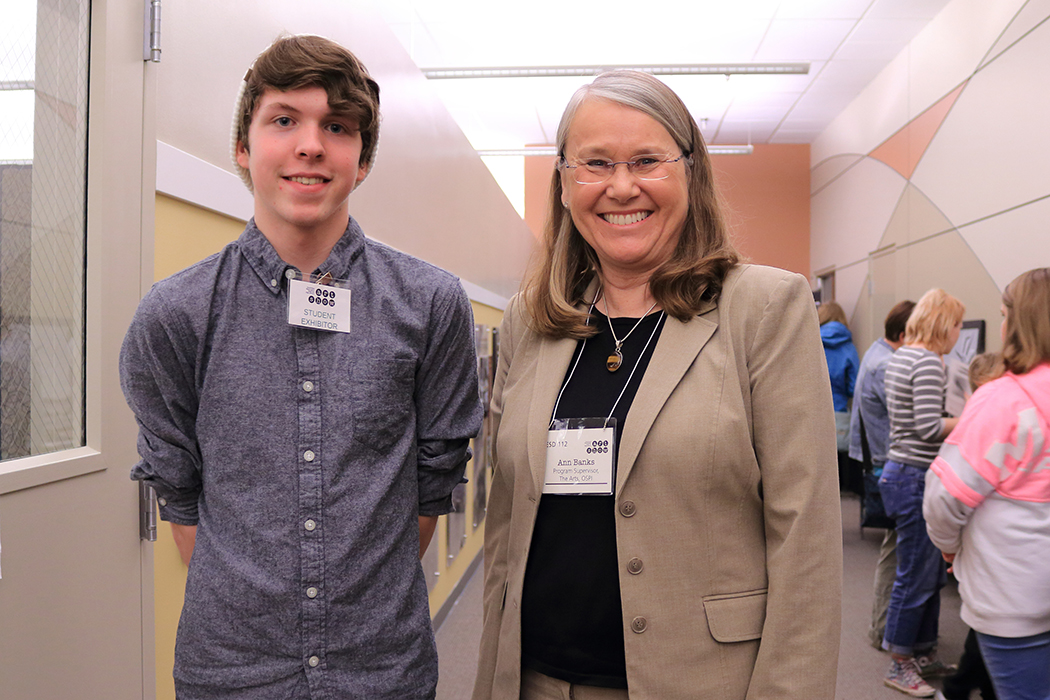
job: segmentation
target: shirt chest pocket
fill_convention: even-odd
[[[414,433],[414,413],[413,394],[414,361],[410,360],[385,359],[381,360],[363,360],[355,363],[350,375],[353,416],[353,436],[355,440],[378,451],[387,450],[408,433]]]

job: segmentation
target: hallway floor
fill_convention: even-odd
[[[900,700],[909,697],[882,685],[882,679],[889,662],[888,656],[868,645],[867,635],[872,601],[872,582],[883,530],[859,529],[859,499],[843,496],[842,505],[844,568],[842,612],[843,623],[836,696],[836,700]],[[476,670],[477,654],[481,630],[482,566],[479,566],[437,633],[440,673],[437,700],[469,700]],[[967,629],[959,618],[960,600],[955,582],[950,578],[949,585],[942,591],[939,654],[946,662],[956,663],[960,655]],[[696,695],[703,696],[701,688]]]

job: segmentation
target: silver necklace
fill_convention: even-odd
[[[622,339],[617,338],[612,325],[607,302],[607,298],[603,296],[603,303],[605,307],[605,313],[607,320],[615,345],[613,354],[609,355],[607,359],[607,368],[609,372],[614,372],[618,370],[622,364],[623,356],[621,349],[623,344],[629,336],[640,324],[644,319],[658,304],[655,300],[653,304]]]

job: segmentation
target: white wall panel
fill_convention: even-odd
[[[876,248],[906,186],[904,178],[883,163],[870,159],[865,159],[811,198],[811,268],[816,271],[835,265],[841,267],[865,258],[869,252]]]
[[[910,120],[953,90],[973,73],[1025,0],[955,0],[930,22],[929,26],[914,39],[910,46],[911,65],[908,98]]]
[[[1016,13],[1024,4],[1024,0],[954,0],[901,52],[830,125],[813,144],[811,150],[812,162],[817,163],[837,153],[867,153],[969,77]]]
[[[912,177],[913,182],[958,226],[1050,194],[1050,130],[1046,130],[1046,117],[1050,109],[1050,27],[1047,22],[973,77],[957,101]],[[993,128],[1001,134],[993,139],[989,131]]]
[[[959,230],[960,234],[982,263],[1000,290],[1021,273],[1032,268],[1050,266],[1050,197],[1042,200],[976,223]]]
[[[1024,7],[1020,9],[984,60],[985,63],[991,61],[1039,24],[1050,18],[1050,0],[1028,0]]]

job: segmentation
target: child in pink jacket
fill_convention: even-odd
[[[963,620],[975,630],[999,700],[1050,700],[1050,267],[1026,272],[1009,284],[1003,295],[1003,365],[1000,376],[979,388],[966,405],[957,427],[945,441],[927,474],[923,510],[929,536],[952,565],[960,584]]]

